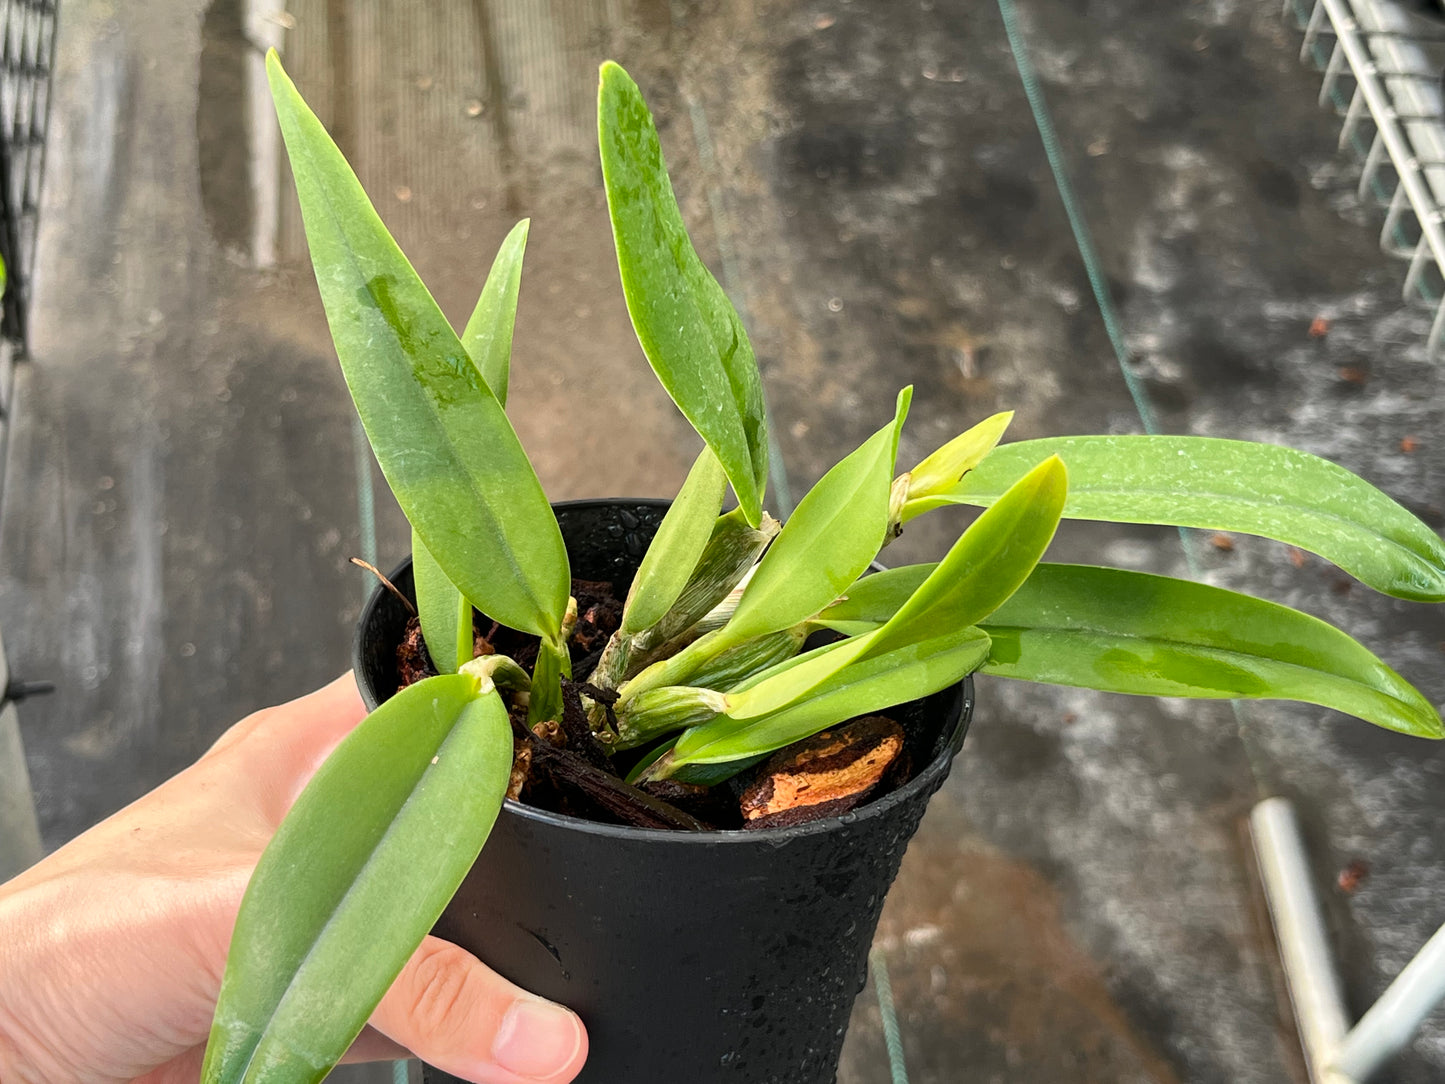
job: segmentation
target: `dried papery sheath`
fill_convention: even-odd
[[[894,479],[890,491],[888,527],[883,542],[885,546],[902,535],[903,513],[908,497],[911,475],[906,473]]]
[[[714,529],[690,578],[675,602],[656,623],[631,635],[620,629],[610,638],[590,677],[591,683],[602,689],[615,689],[655,660],[674,654],[698,637],[697,623],[723,602],[754,567],[758,556],[779,530],[781,525],[764,511],[760,528],[751,528],[736,509],[717,518]],[[588,711],[595,728],[602,724],[600,710],[595,706]]]
[[[724,651],[710,660],[688,679],[691,685],[701,688],[726,691],[768,668],[793,657],[800,651],[807,634],[807,626],[800,626],[751,640]]]
[[[629,670],[638,669],[648,661],[647,655],[689,630],[725,599],[753,567],[768,544],[781,528],[779,522],[764,512],[760,528],[751,528],[736,510],[721,516],[692,576],[677,601],[658,623],[637,635],[633,653],[642,659],[635,658]]]
[[[757,567],[755,563],[744,575],[735,588],[720,602],[694,625],[649,654],[651,659],[667,658],[676,654],[706,634],[717,631],[726,625],[735,612],[745,589]],[[641,670],[641,666],[633,665],[626,676],[631,677]]]
[[[732,591],[716,606],[705,615],[690,631],[699,636],[722,627],[730,620],[736,609],[753,570],[749,570],[749,575],[745,576],[736,588]]]
[[[705,723],[717,717],[727,705],[723,694],[709,689],[678,686],[670,686],[642,693],[628,704],[626,710],[618,716],[618,749],[635,747],[672,732]]]
[[[614,689],[619,686],[624,678],[633,650],[633,638],[622,634],[620,630],[611,635],[589,677],[590,681],[600,689]]]
[[[579,612],[577,598],[569,595],[565,612],[561,624],[560,642],[565,643],[570,640],[577,624]]]

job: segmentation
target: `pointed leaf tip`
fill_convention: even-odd
[[[952,489],[936,492],[909,505],[914,514],[948,503],[987,505],[1050,452],[1062,453],[1070,467],[1070,487],[1065,517],[1127,523],[1149,523],[1252,534],[1281,541],[1324,557],[1372,588],[1395,597],[1420,601],[1445,602],[1445,547],[1436,531],[1373,485],[1340,466],[1310,454],[1281,446],[1205,437],[1124,435],[1062,437],[1019,442],[998,447]]]
[[[672,399],[720,460],[750,526],[760,527],[768,466],[767,420],[757,362],[741,320],[730,299],[700,259],[688,235],[668,174],[656,127],[639,88],[621,67],[609,61],[601,67],[598,103],[598,131],[601,164],[622,287],[637,338],[653,370]]]
[[[551,638],[557,634],[569,593],[568,565],[560,531],[542,488],[503,409],[430,294],[385,227],[343,155],[278,63],[270,65],[271,83],[318,284],[342,370],[372,448],[400,506],[449,579],[479,608],[508,626]]]

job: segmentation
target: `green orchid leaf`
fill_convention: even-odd
[[[1339,710],[1392,730],[1434,739],[1445,735],[1437,710],[1413,687],[1354,639],[1319,619],[1281,605],[1212,586],[1144,573],[1088,566],[1044,564],[984,625],[994,645],[982,672],[1026,680],[1133,694],[1202,698],[1291,699]]]
[[[801,700],[827,679],[865,654],[879,638],[881,629],[863,635],[821,647],[777,664],[745,681],[738,688],[726,694],[724,712],[733,719],[749,719],[778,711]]]
[[[523,259],[530,223],[526,218],[513,227],[499,248],[476,306],[461,336],[462,345],[500,404],[506,407],[512,342]],[[472,606],[446,576],[413,529],[412,542],[418,613],[431,659],[441,673],[452,673],[473,657]]]
[[[871,562],[882,545],[889,523],[889,501],[898,435],[907,416],[912,390],[910,386],[899,393],[894,419],[836,465],[803,498],[758,565],[726,626],[704,635],[678,653],[653,664],[621,686],[622,705],[648,690],[687,684],[712,658],[745,642],[798,626],[834,600]]]
[[[992,415],[930,454],[908,473],[907,498],[903,512],[904,523],[922,510],[919,502],[939,492],[947,492],[955,486],[995,448],[1014,416],[1013,411]]]
[[[810,618],[842,594],[877,555],[888,527],[889,501],[897,438],[908,412],[912,388],[905,388],[898,396],[895,418],[827,472],[799,503],[758,566],[721,638],[729,645],[788,628]]]
[[[1198,437],[1128,435],[1068,437],[1021,442],[998,447],[952,491],[924,503],[929,506],[947,503],[989,505],[1016,479],[1048,455],[1059,454],[1069,465],[1071,482],[1064,518],[1160,524],[1262,535],[1317,553],[1383,594],[1419,601],[1445,602],[1445,547],[1437,533],[1372,485],[1343,468],[1308,453],[1273,445]]]
[[[686,765],[723,763],[761,755],[784,747],[838,723],[936,692],[957,682],[978,667],[989,654],[989,637],[978,628],[964,628],[853,661],[813,688],[807,699],[762,718],[738,719],[725,715],[684,732],[673,748],[667,771],[674,776]]]
[[[301,794],[260,859],[240,906],[202,1073],[204,1084],[275,1084],[321,1080],[349,1047],[398,973],[434,923],[477,856],[502,805],[514,755],[507,711],[497,693],[466,674],[429,678],[401,691],[371,714],[336,748]]]
[[[851,637],[875,630],[890,620],[937,568],[937,562],[896,567],[864,576],[847,589],[847,593],[822,611],[810,624],[812,628],[827,628]]]
[[[693,466],[649,546],[629,592],[621,627],[622,634],[633,635],[659,622],[678,600],[691,578],[714,531],[726,490],[727,478],[716,456],[706,446]]]
[[[625,777],[625,782],[634,786],[649,777],[647,774],[652,765],[670,752],[676,740],[676,735],[661,741],[650,750],[644,753]]]
[[[1020,587],[1037,565],[1055,534],[1069,491],[1068,474],[1061,459],[1052,455],[1019,479],[964,532],[937,567],[879,631],[868,651],[877,653],[904,639],[911,641],[980,623]]]
[[[979,623],[1005,601],[1032,573],[1056,531],[1067,488],[1066,470],[1058,457],[1051,457],[1020,480],[966,530],[947,555],[876,630],[802,655],[766,670],[727,696],[726,714],[733,719],[746,719],[777,712],[811,694],[816,686],[857,659],[882,654]],[[903,578],[885,573],[890,589]]]
[[[472,618],[472,607],[438,565],[417,533],[412,531],[413,572],[418,615],[428,654],[439,672],[445,674],[454,673],[473,656],[475,646]]]
[[[661,384],[721,462],[750,526],[760,526],[768,466],[767,425],[761,382],[754,354],[736,309],[695,252],[678,209],[651,114],[636,84],[621,67],[609,61],[600,68],[598,119],[602,169],[624,294],[638,340]]]
[[[566,645],[544,637],[539,646],[538,655],[534,667],[528,705],[528,721],[529,725],[545,720],[561,720],[563,705],[560,679],[571,676],[570,654]]]
[[[507,401],[511,350],[524,253],[531,220],[523,219],[510,231],[499,249],[473,312],[461,336],[462,345],[500,404],[505,406]]]
[[[498,252],[477,303],[461,337],[462,346],[501,405],[507,401],[511,349],[524,252],[530,224],[525,218],[509,232]],[[472,606],[446,576],[413,529],[412,542],[418,613],[431,659],[441,673],[453,673],[473,656]]]
[[[558,635],[570,588],[566,554],[553,513],[501,404],[482,378],[440,310],[387,231],[337,147],[295,89],[272,50],[266,63],[282,131],[290,157],[313,263],[342,370],[377,459],[404,513],[449,579],[479,609],[508,626],[547,637]]]
[[[710,787],[723,783],[740,773],[766,760],[772,751],[731,761],[726,761],[713,764],[696,763],[683,765],[667,770],[665,766],[658,771],[657,778],[670,778],[677,782]]]
[[[672,749],[676,742],[675,736],[650,752],[629,775],[627,781],[633,785],[652,780],[672,779],[677,782],[711,787],[724,782],[741,772],[761,762],[770,755],[765,753],[735,761],[730,761],[713,764],[690,764],[678,766],[673,764]]]

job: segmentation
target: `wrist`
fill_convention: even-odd
[[[12,883],[0,886],[0,1080],[7,1084],[38,1084],[46,1078],[35,1061],[31,1029],[25,1024],[24,1013],[35,1008],[34,998],[26,993],[27,986],[36,980],[34,949],[36,933],[27,902],[28,893]]]

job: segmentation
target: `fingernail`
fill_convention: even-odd
[[[513,1003],[503,1020],[494,1040],[492,1054],[497,1065],[521,1076],[541,1080],[551,1079],[571,1065],[583,1040],[583,1032],[579,1018],[566,1009],[546,1001],[531,999],[519,999]]]

